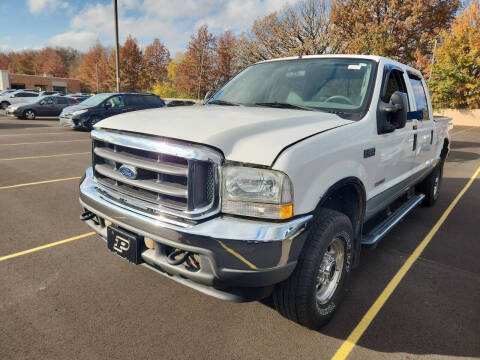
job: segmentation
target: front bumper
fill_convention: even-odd
[[[306,231],[312,216],[307,215],[282,223],[249,220],[228,216],[219,216],[200,222],[190,224],[169,221],[164,218],[155,218],[135,212],[118,203],[114,203],[96,190],[98,186],[93,177],[93,169],[89,168],[80,186],[80,202],[83,208],[95,214],[96,218],[85,222],[105,240],[107,236],[105,219],[117,226],[142,236],[150,238],[155,242],[155,249],[144,248],[141,254],[143,261],[142,265],[185,285],[212,296],[231,301],[249,301],[261,299],[269,295],[274,285],[288,278],[294,269],[308,232]],[[172,248],[186,250],[197,254],[200,259],[200,271],[193,272],[182,265],[172,265],[168,263],[166,251]]]
[[[22,115],[22,111],[18,109],[13,110],[8,108],[6,110],[6,115],[9,116],[14,117],[18,117]]]
[[[77,126],[71,117],[65,116],[60,115],[59,117],[60,121],[60,125],[64,127],[76,128]]]

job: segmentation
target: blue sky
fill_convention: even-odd
[[[122,42],[129,33],[137,38],[143,47],[157,37],[173,52],[184,50],[192,33],[202,24],[208,24],[212,32],[218,34],[228,29],[237,32],[248,30],[255,19],[282,8],[290,0],[119,0],[119,34]],[[19,50],[26,48],[40,48],[46,46],[71,46],[80,50],[87,50],[97,39],[105,45],[113,45],[114,34],[112,0],[0,0],[0,51]]]

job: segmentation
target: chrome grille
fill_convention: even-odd
[[[219,198],[218,191],[218,169],[222,158],[220,154],[209,148],[194,144],[190,144],[170,139],[151,137],[137,134],[98,130],[93,130],[92,135],[92,150],[94,175],[97,183],[103,190],[109,190],[109,194],[116,193],[116,200],[126,206],[130,205],[134,209],[142,208],[149,215],[167,214],[192,219],[208,216],[218,210]],[[129,178],[123,175],[118,169],[123,165],[127,165],[135,168],[137,175],[133,178]]]

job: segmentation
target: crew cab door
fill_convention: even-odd
[[[411,174],[415,156],[414,143],[417,130],[416,120],[408,120],[400,127],[390,124],[389,118],[394,115],[382,112],[381,105],[392,104],[392,95],[396,92],[400,92],[405,98],[404,111],[410,111],[408,88],[406,84],[407,78],[405,71],[398,67],[386,64],[383,73],[383,80],[379,98],[372,100],[378,102],[377,113],[377,133],[375,137],[375,176],[371,179],[372,183],[369,188],[373,190],[369,194],[371,199],[367,203],[367,219],[387,206],[400,194],[405,187]],[[384,126],[386,122],[388,126]]]
[[[411,89],[412,97],[412,110],[422,114],[417,121],[417,142],[414,156],[413,173],[421,173],[428,168],[434,159],[434,147],[435,129],[430,101],[427,97],[426,85],[422,77],[418,74],[409,73],[408,75],[409,85]]]

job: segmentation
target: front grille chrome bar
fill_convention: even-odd
[[[99,193],[108,194],[109,201],[117,202],[121,206],[128,206],[137,211],[144,211],[147,216],[158,216],[162,214],[190,220],[199,220],[220,212],[220,167],[224,157],[218,152],[206,146],[165,138],[149,136],[135,133],[120,132],[112,130],[93,130],[91,134],[94,177]],[[126,165],[133,167],[134,177],[126,176],[121,168]]]

